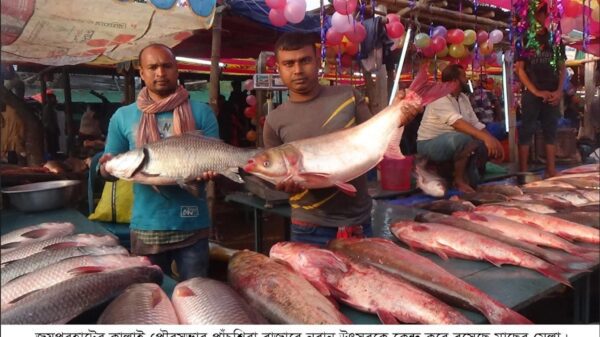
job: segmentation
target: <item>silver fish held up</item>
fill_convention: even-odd
[[[169,137],[127,152],[118,155],[106,162],[105,167],[108,173],[118,178],[144,184],[159,186],[164,185],[178,185],[196,195],[195,186],[196,178],[208,171],[213,171],[223,175],[236,182],[243,183],[242,179],[238,174],[238,167],[244,166],[249,158],[256,154],[259,150],[238,148],[230,145],[220,140],[203,136],[198,132],[191,132],[181,135]]]

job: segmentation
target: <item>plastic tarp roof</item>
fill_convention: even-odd
[[[150,3],[143,3],[108,0],[15,0],[1,0],[1,57],[3,62],[25,62],[55,66],[70,65],[93,62],[99,63],[112,64],[137,58],[139,52],[144,46],[154,42],[174,46],[192,35],[195,30],[211,28],[215,11],[214,7],[207,16],[201,16],[194,13],[190,7],[173,7],[167,10],[158,9]]]

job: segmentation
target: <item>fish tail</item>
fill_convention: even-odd
[[[546,266],[537,268],[535,270],[547,277],[565,285],[572,288],[572,286],[568,279],[563,276],[560,269],[558,267],[548,264]]]
[[[425,105],[430,103],[438,99],[451,93],[455,89],[458,84],[456,81],[446,82],[428,82],[427,68],[424,66],[420,68],[420,69],[409,88],[409,89],[417,94],[421,99],[421,105]]]
[[[490,322],[492,324],[534,324],[531,321],[517,312],[510,309],[502,305],[501,306],[497,306],[485,313],[486,317]]]

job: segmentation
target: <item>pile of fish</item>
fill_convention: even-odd
[[[132,284],[152,282],[162,283],[162,271],[157,266],[153,266],[147,258],[130,256],[125,248],[118,246],[118,241],[113,235],[74,234],[75,226],[70,223],[42,223],[13,231],[2,236],[1,273],[2,277],[1,298],[1,324],[60,324],[68,322],[88,310],[112,298]]]
[[[477,192],[446,200],[441,200],[418,206],[431,212],[419,214],[414,221],[398,221],[389,226],[394,236],[412,248],[431,252],[438,255],[443,259],[456,258],[487,261],[495,265],[510,264],[534,270],[556,281],[570,286],[568,276],[574,273],[586,271],[600,261],[600,233],[598,226],[600,219],[600,174],[598,163],[564,171],[559,176],[526,184],[520,188],[512,185],[492,184],[479,186]]]

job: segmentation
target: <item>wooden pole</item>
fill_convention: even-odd
[[[222,17],[223,7],[217,7],[215,15],[212,30],[212,40],[211,61],[210,84],[209,90],[210,104],[216,115],[219,113],[218,102],[220,87],[220,73],[221,71],[219,66],[222,34]]]
[[[135,70],[133,64],[131,64],[129,69],[126,70],[125,75],[125,100],[126,104],[130,104],[136,101],[135,88]]]
[[[75,145],[74,143],[75,137],[73,127],[73,120],[72,101],[70,80],[70,76],[68,71],[68,67],[64,66],[62,70],[63,74],[64,86],[64,102],[66,123],[67,133],[67,152],[70,157],[74,154]]]
[[[594,55],[586,54],[586,62],[584,66],[585,101],[583,123],[583,125],[580,129],[579,133],[578,138],[582,138],[595,139],[595,134],[592,121],[592,112],[591,114],[593,97],[595,93],[596,89],[594,81],[594,74],[596,63],[590,60],[594,58]]]

